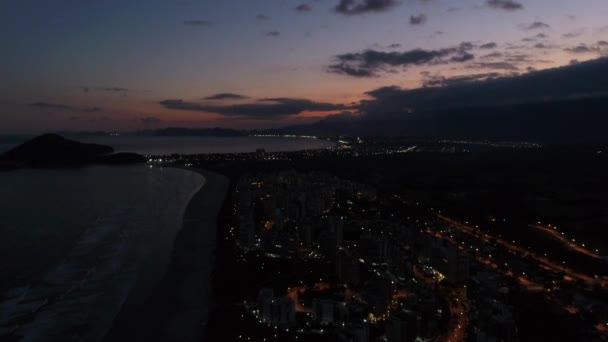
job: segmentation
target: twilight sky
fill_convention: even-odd
[[[358,102],[370,98],[365,93],[385,86],[396,86],[406,89],[447,86],[465,80],[480,80],[556,67],[605,56],[608,52],[608,0],[232,0],[213,1],[195,0],[39,0],[7,0],[0,3],[0,133],[36,132],[54,130],[132,130],[172,126],[205,127],[262,128],[313,122],[326,115],[358,111]]]

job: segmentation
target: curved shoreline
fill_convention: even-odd
[[[119,314],[110,331],[103,340],[107,341],[130,340],[197,341],[202,341],[204,329],[212,304],[211,276],[215,266],[214,254],[216,248],[217,218],[228,191],[229,179],[222,175],[205,170],[190,168],[183,168],[198,173],[205,177],[205,183],[190,200],[186,207],[182,221],[182,226],[174,239],[172,252],[164,275],[150,297],[138,308],[126,314]]]

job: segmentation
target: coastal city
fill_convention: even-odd
[[[478,341],[519,341],[523,321],[539,321],[534,312],[543,312],[583,335],[590,341],[605,341],[608,337],[608,287],[607,260],[599,250],[568,236],[550,223],[530,222],[528,228],[560,245],[569,253],[549,254],[544,243],[520,243],[500,226],[508,226],[508,217],[455,217],[437,207],[430,207],[398,192],[380,191],[372,185],[335,176],[327,172],[273,167],[280,161],[315,160],[331,154],[335,158],[361,158],[408,153],[466,154],[475,148],[519,150],[541,149],[541,145],[522,143],[507,144],[445,141],[414,145],[391,142],[368,144],[358,137],[349,141],[339,139],[335,148],[309,151],[268,153],[260,149],[254,153],[224,155],[149,157],[149,166],[174,165],[193,167],[239,162],[249,166],[233,174],[231,191],[218,230],[223,241],[218,248],[231,251],[217,262],[227,275],[219,271],[219,292],[231,292],[207,325],[207,335],[237,341]],[[227,318],[234,323],[229,331],[214,325]]]
[[[1,43],[0,84],[0,342],[608,342],[608,76],[608,0],[118,0],[114,1],[36,0],[0,0]]]

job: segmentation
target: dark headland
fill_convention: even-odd
[[[112,147],[103,145],[83,143],[65,138],[56,134],[45,134],[34,138],[12,149],[0,156],[0,170],[4,170],[15,169],[24,167],[41,168],[52,168],[77,167],[95,164],[112,164],[110,165],[141,163],[146,161],[146,157],[132,153],[116,153]]]

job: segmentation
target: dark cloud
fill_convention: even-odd
[[[539,59],[532,54],[522,53],[506,53],[505,56],[504,61],[516,64],[520,67],[528,66],[533,63],[553,63],[552,60],[543,59]],[[558,46],[550,46],[547,48],[553,48]]]
[[[490,43],[486,43],[479,46],[480,49],[493,49],[497,47],[498,46],[497,43],[493,42],[488,42]]]
[[[209,111],[206,106],[199,103],[191,102],[186,102],[180,99],[166,99],[168,100],[163,100],[159,102],[163,107],[170,109],[184,110],[195,111]]]
[[[206,100],[236,100],[247,99],[248,97],[243,95],[231,93],[219,93],[203,98]]]
[[[260,13],[256,15],[256,19],[261,21],[265,21],[271,19],[268,16]]]
[[[404,68],[409,66],[422,65],[431,65],[464,62],[471,60],[475,57],[467,51],[473,49],[473,44],[469,42],[463,42],[459,46],[435,50],[430,50],[416,49],[403,52],[388,52],[372,50],[367,50],[356,53],[349,53],[336,56],[336,63],[328,67],[329,72],[347,75],[357,77],[367,77],[374,76],[383,71],[391,71],[391,68]]]
[[[558,46],[542,43],[538,43],[534,45],[534,48],[539,49],[550,49],[555,48]]]
[[[423,86],[428,87],[443,87],[462,84],[471,82],[487,80],[497,78],[502,76],[501,74],[496,72],[486,73],[477,74],[446,77],[439,75],[431,75],[424,80]]]
[[[74,108],[70,106],[62,104],[49,103],[45,102],[34,102],[36,103],[32,103],[28,104],[28,106],[40,108],[44,109],[65,110],[74,110]]]
[[[515,71],[519,70],[519,68],[513,64],[508,62],[503,61],[501,62],[482,62],[476,63],[469,68],[472,68],[485,69],[506,70],[511,71]]]
[[[148,117],[144,117],[139,120],[144,124],[148,124],[152,125],[161,123],[161,119],[160,119],[156,117],[151,117],[152,116]]]
[[[568,32],[562,35],[562,38],[569,39],[580,37],[584,32],[584,30],[576,30],[574,31]]]
[[[336,114],[332,114],[322,117],[323,122],[338,123],[348,123],[357,118],[357,114],[350,111],[345,111]]]
[[[566,51],[574,53],[583,53],[592,52],[593,50],[585,44],[580,44],[580,45],[564,49],[566,50]]]
[[[486,0],[486,5],[492,8],[497,9],[511,11],[519,10],[523,9],[523,5],[520,3],[516,1],[510,0]]]
[[[544,33],[541,32],[532,37],[527,37],[522,39],[523,42],[534,42],[538,40],[548,39],[548,35]],[[519,26],[523,29],[526,29],[526,26]]]
[[[389,98],[390,97],[402,94],[403,93],[403,89],[397,86],[387,86],[379,88],[366,92],[365,94],[377,99]]]
[[[513,64],[508,62],[481,62],[483,63],[479,63],[475,64],[475,67],[480,68],[486,69],[505,70],[515,71],[519,70],[519,68]]]
[[[306,4],[300,4],[294,8],[295,11],[300,12],[308,12],[312,11],[312,7],[310,5]]]
[[[349,64],[345,63],[340,63],[332,65],[328,66],[328,71],[334,73],[346,75],[354,77],[371,77],[376,76],[375,71],[368,68],[353,66]]]
[[[498,58],[503,57],[503,53],[497,51],[486,55],[481,56],[480,59],[487,59]]]
[[[387,47],[392,49],[399,48],[403,45],[396,43],[392,43],[394,44],[391,44]]]
[[[510,43],[508,43],[506,49],[509,50],[514,50],[527,49],[530,48],[526,45],[517,45]]]
[[[190,102],[172,99],[160,101],[161,105],[169,109],[207,112],[214,113],[226,116],[234,116],[267,119],[296,115],[306,111],[311,111],[328,112],[352,109],[352,106],[337,104],[317,102],[305,99],[283,98],[267,98],[258,100],[257,102],[224,106],[210,105],[202,103]]]
[[[595,44],[589,45],[582,43],[576,46],[567,48],[564,50],[571,53],[600,53],[608,51],[608,49],[604,50],[608,46],[608,42],[602,41],[600,41]]]
[[[334,8],[335,12],[345,15],[357,15],[374,12],[379,12],[388,10],[398,5],[398,1],[394,0],[340,0],[339,4]]]
[[[374,99],[362,102],[361,107],[362,114],[370,118],[396,117],[403,118],[414,113],[424,114],[447,108],[470,108],[474,106],[498,106],[506,104],[523,103],[533,101],[545,101],[549,98],[553,100],[577,98],[588,96],[608,96],[608,78],[596,76],[608,73],[608,58],[601,58],[596,60],[565,67],[530,72],[523,75],[511,76],[501,76],[494,72],[460,76],[452,79],[439,76],[427,76],[427,81],[435,87],[422,88],[407,90],[396,87],[382,87],[366,93]]]
[[[267,31],[265,35],[269,37],[276,37],[280,36],[280,32],[278,31],[269,31],[268,33]]]
[[[186,20],[182,23],[185,25],[194,26],[200,26],[205,27],[212,26],[213,24],[213,22],[206,20],[201,20],[196,19],[192,20]]]
[[[531,30],[546,29],[550,28],[550,25],[540,21],[536,21],[529,24],[525,24],[520,26],[522,29],[527,30]]]
[[[476,46],[472,43],[467,41],[463,42],[458,46],[454,48],[458,50],[461,51],[466,51],[471,50]]]
[[[34,102],[27,105],[31,107],[35,107],[43,109],[56,110],[74,111],[91,112],[97,112],[102,111],[102,108],[94,106],[90,107],[85,107],[81,108],[73,106],[62,104],[51,103],[45,102]]]
[[[453,62],[461,63],[473,60],[476,57],[472,54],[468,53],[461,53],[463,54],[456,55],[451,57],[449,61]]]
[[[115,93],[121,95],[126,96],[129,91],[129,89],[121,87],[112,87],[92,86],[85,86],[81,88],[83,92],[87,93],[95,91],[100,92],[104,92]]]
[[[425,24],[427,20],[427,16],[424,14],[418,14],[420,15],[416,15],[410,16],[409,21],[410,25],[421,25]]]
[[[526,54],[518,53],[507,53],[505,56],[505,61],[517,63],[530,62],[532,62],[530,55]]]

